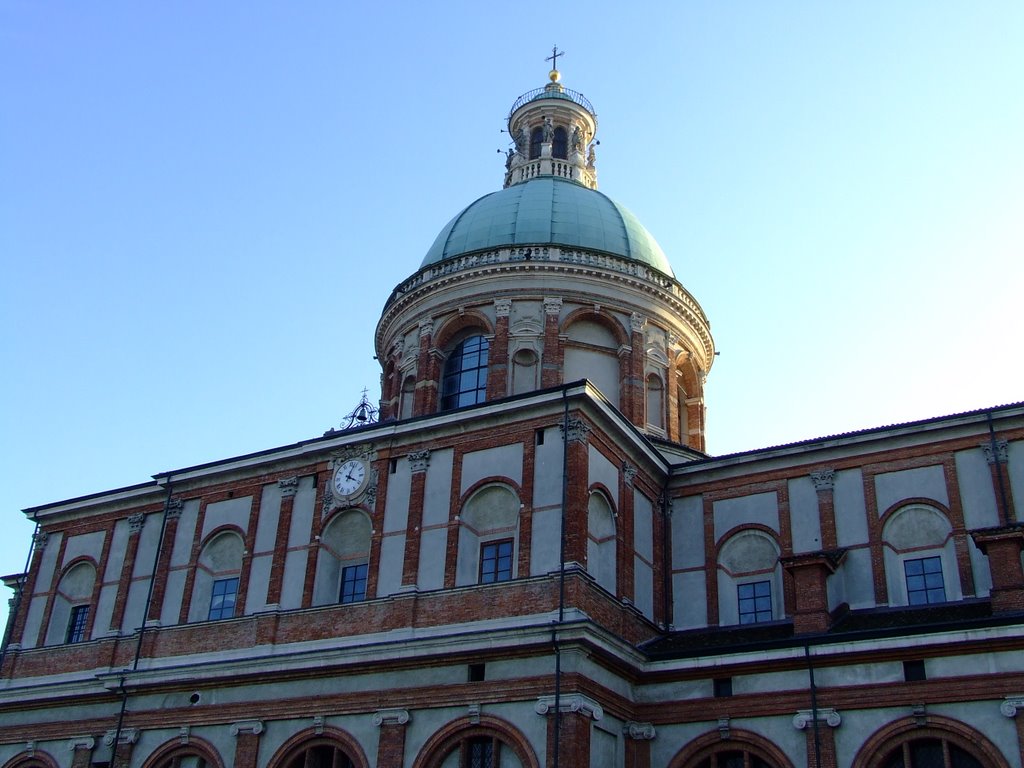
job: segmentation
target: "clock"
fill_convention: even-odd
[[[336,468],[333,478],[333,489],[339,496],[346,497],[353,496],[363,489],[369,478],[366,463],[358,459],[349,459]]]

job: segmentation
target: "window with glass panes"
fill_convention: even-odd
[[[368,565],[364,564],[343,567],[341,580],[340,603],[350,603],[365,600]]]
[[[442,383],[442,410],[448,410],[484,402],[486,398],[488,355],[488,341],[482,336],[472,336],[459,343],[453,350],[446,361]]]
[[[89,614],[89,605],[81,605],[72,608],[66,635],[66,643],[77,643],[86,640],[86,631]]]
[[[760,581],[737,585],[739,624],[746,624],[764,622],[772,620],[771,586],[769,581]]]
[[[480,583],[488,583],[511,580],[512,576],[512,564],[513,542],[510,538],[504,540],[488,542],[481,545],[480,554]]]
[[[208,618],[211,620],[232,618],[234,614],[238,587],[238,577],[217,580],[213,581],[210,608]]]
[[[922,605],[945,602],[946,598],[940,556],[932,556],[923,558],[904,560],[904,567],[909,605]]]

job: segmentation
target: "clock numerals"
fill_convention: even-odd
[[[362,461],[350,460],[345,462],[336,469],[334,477],[334,487],[338,494],[344,496],[354,495],[362,486],[366,478],[366,468]]]

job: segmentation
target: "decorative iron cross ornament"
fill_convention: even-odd
[[[557,57],[566,55],[564,51],[560,52],[557,50],[557,46],[553,46],[552,52],[552,56],[545,58],[545,61],[552,61],[552,69],[557,70]]]

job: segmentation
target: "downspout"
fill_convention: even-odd
[[[804,645],[805,656],[809,675],[809,682],[811,698],[811,712],[815,759],[815,768],[821,768],[821,754],[820,735],[818,718],[817,697],[813,663],[812,657],[810,653],[809,643],[805,642]]]
[[[22,575],[18,582],[12,606],[8,616],[0,649],[0,670],[2,670],[8,646],[10,642],[18,612],[21,606],[25,585],[27,581],[32,558],[35,548],[35,544],[40,528],[39,523],[33,518],[35,526]]]
[[[663,549],[662,558],[663,606],[664,628],[668,633],[671,620],[670,579],[671,558],[670,541],[671,502],[668,495],[670,473],[666,477],[661,496],[662,508],[662,533]]]
[[[167,479],[165,501],[159,536],[142,617],[142,623],[139,628],[137,642],[130,672],[136,672],[140,658],[143,639],[152,600],[157,572],[163,549],[167,518],[172,496],[172,481],[169,475]],[[128,698],[128,691],[125,685],[126,678],[124,673],[130,670],[123,670],[119,685],[121,697],[120,708],[112,745],[110,768],[117,768],[116,762],[118,750]],[[141,530],[138,535],[142,535]]]
[[[560,708],[561,688],[561,655],[557,632],[564,619],[565,597],[565,552],[566,510],[568,489],[569,406],[566,388],[562,389],[563,406],[563,421],[562,425],[563,441],[563,457],[560,519],[559,590],[558,620],[552,629],[552,640],[555,656],[554,733],[553,758],[553,768],[559,768],[560,750],[560,736],[561,714]]]
[[[1008,513],[1009,508],[1006,490],[998,454],[998,448],[995,430],[991,411],[986,413],[986,418],[989,432],[990,446],[1000,496],[1001,506],[999,512],[1001,526],[1010,524]]]

